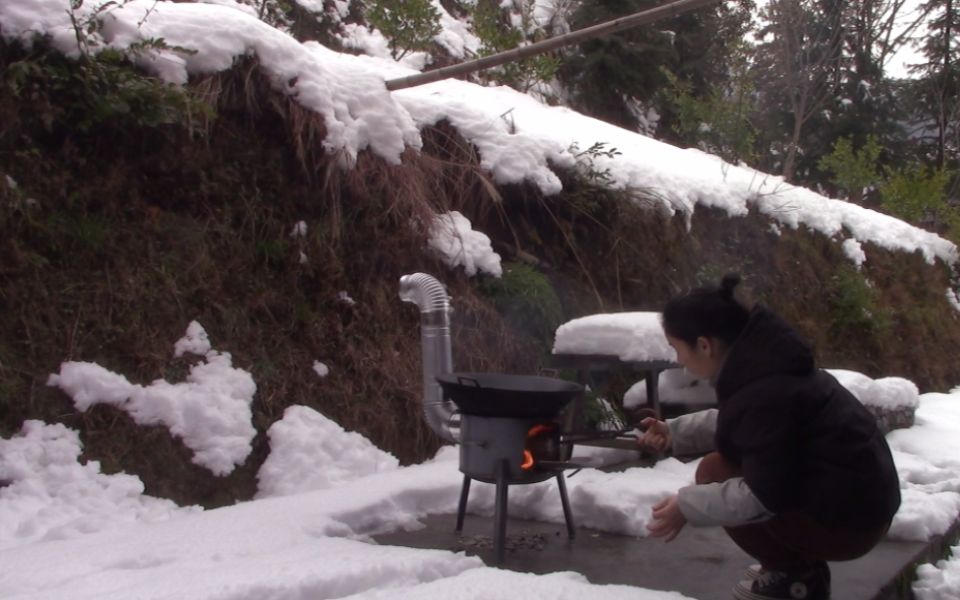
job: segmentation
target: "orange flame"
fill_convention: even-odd
[[[556,427],[552,424],[536,424],[528,431],[527,438],[532,438],[544,433],[551,431]]]
[[[535,425],[528,430],[527,439],[534,438],[542,434],[548,433],[555,429],[557,425],[550,423],[542,423]],[[535,460],[532,453],[526,449],[523,452],[523,461],[521,465],[521,470],[531,470],[535,464]]]
[[[528,450],[524,450],[523,453],[524,459],[521,465],[521,469],[525,470],[529,470],[533,467],[535,462],[532,453]]]

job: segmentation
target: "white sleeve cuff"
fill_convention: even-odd
[[[678,495],[679,508],[692,526],[723,526],[732,527],[765,521],[775,516],[756,497],[747,485],[743,478],[738,477],[719,483],[701,484],[688,486],[679,490]]]

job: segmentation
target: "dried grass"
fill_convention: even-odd
[[[864,364],[857,340],[831,349],[817,332],[828,303],[816,292],[841,259],[835,242],[807,232],[786,232],[778,239],[761,216],[736,219],[700,209],[688,231],[684,221],[590,188],[587,205],[571,194],[547,199],[529,186],[496,186],[480,166],[476,150],[445,122],[425,130],[423,152],[408,151],[397,166],[364,152],[347,171],[322,149],[323,121],[274,89],[253,61],[245,61],[229,72],[196,81],[190,88],[217,109],[202,140],[174,132],[100,130],[88,140],[54,118],[51,131],[29,130],[43,121],[32,113],[55,104],[45,97],[26,107],[0,94],[0,114],[9,116],[0,139],[4,169],[40,202],[40,210],[3,211],[0,226],[0,425],[7,436],[29,417],[64,423],[81,431],[88,457],[102,459],[107,467],[141,475],[149,493],[212,506],[251,496],[257,468],[269,449],[263,432],[292,404],[308,405],[396,454],[405,464],[430,456],[440,443],[421,417],[419,313],[397,297],[399,276],[418,270],[434,274],[448,285],[454,304],[454,361],[459,370],[533,373],[547,362],[537,341],[515,333],[462,272],[451,272],[425,249],[429,224],[437,212],[459,210],[491,237],[505,257],[532,261],[550,278],[569,318],[600,310],[657,310],[669,296],[730,269],[746,273],[763,299],[797,320],[825,356],[852,368]],[[216,479],[189,462],[189,452],[163,429],[139,427],[109,406],[79,415],[62,393],[45,385],[47,375],[68,359],[95,361],[135,381],[182,380],[190,361],[171,359],[171,344],[194,318],[204,324],[217,348],[231,352],[236,365],[252,372],[259,386],[253,409],[258,434],[250,460],[228,479]],[[869,356],[873,366],[906,375],[929,387],[956,378],[958,318],[942,297],[949,276],[919,260],[870,248],[866,270],[886,306],[918,305],[926,308],[900,320],[884,344],[895,350]],[[289,230],[300,219],[310,224],[307,237],[293,241]],[[329,364],[332,374],[321,380],[310,368],[315,359]],[[101,235],[91,235],[90,224],[108,223]],[[341,290],[356,300],[352,306],[336,299]],[[97,147],[97,161],[90,161],[86,148]]]

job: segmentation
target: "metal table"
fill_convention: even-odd
[[[636,374],[638,379],[642,376],[645,380],[647,399],[647,406],[658,418],[662,418],[658,389],[660,373],[667,369],[680,368],[681,364],[664,360],[640,361],[625,361],[615,355],[591,354],[552,354],[549,363],[551,367],[559,369],[572,369],[576,371],[576,378],[579,383],[587,385],[591,382],[593,372],[615,372]],[[629,449],[636,449],[636,442],[632,439],[615,438],[592,441],[581,445],[587,445]],[[572,426],[582,420],[582,400],[577,400],[568,412],[569,425]]]

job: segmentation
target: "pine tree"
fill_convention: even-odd
[[[824,116],[822,112],[825,105],[838,94],[838,74],[842,59],[842,31],[841,22],[843,2],[812,0],[771,0],[764,11],[768,25],[759,31],[760,42],[757,47],[756,78],[762,109],[766,122],[760,129],[775,135],[765,140],[776,152],[776,161],[785,180],[793,181],[797,173],[798,156],[803,153],[804,138],[808,131],[815,130]]]
[[[912,71],[920,76],[919,89],[922,114],[929,120],[933,134],[934,162],[937,167],[956,166],[960,143],[960,48],[960,8],[955,0],[931,0],[923,4],[923,8],[929,12],[928,31],[921,48],[925,61]]]
[[[847,139],[857,147],[868,145],[871,138],[884,149],[883,161],[890,164],[903,161],[893,160],[893,155],[906,152],[908,137],[904,128],[905,116],[902,100],[898,95],[898,83],[887,76],[884,68],[895,52],[905,45],[923,17],[905,15],[903,0],[865,0],[861,2],[846,2],[841,5],[841,53],[832,77],[835,82],[835,95],[827,99],[820,114],[813,117],[816,127],[809,127],[803,139],[803,155],[798,158],[798,169],[804,174],[797,179],[808,185],[824,185],[828,190],[835,191],[833,179],[822,168],[823,158],[829,155],[839,140]],[[854,191],[850,198],[859,203],[861,193]],[[904,26],[905,16],[910,19]]]
[[[587,41],[565,56],[558,72],[559,78],[571,91],[570,102],[573,108],[584,113],[633,130],[638,127],[638,120],[629,107],[631,103],[649,101],[666,82],[659,67],[674,62],[676,55],[668,33],[662,31],[663,22],[657,26],[645,26]],[[586,0],[571,14],[570,25],[573,31],[653,7],[658,3],[651,0]]]
[[[580,111],[634,130],[639,126],[637,107],[655,108],[662,118],[657,134],[669,138],[674,137],[672,122],[675,116],[663,93],[670,84],[668,74],[672,74],[690,88],[695,97],[708,96],[714,85],[729,78],[728,61],[732,45],[745,34],[752,0],[738,0],[730,3],[721,3],[654,24],[586,42],[565,57],[559,73],[561,79],[572,91],[571,105]],[[584,0],[570,18],[571,29],[578,29],[651,8],[663,3],[652,0]]]

